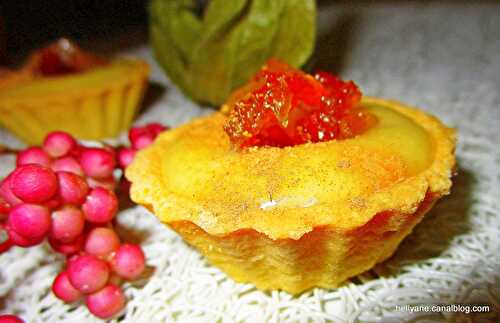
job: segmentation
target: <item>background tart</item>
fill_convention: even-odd
[[[59,46],[75,46],[67,40],[63,39],[58,42],[32,55],[23,68],[9,73],[0,83],[0,123],[28,144],[40,144],[47,133],[56,130],[66,131],[81,139],[97,139],[117,136],[121,131],[128,129],[143,97],[149,73],[149,67],[146,62],[138,59],[118,59],[107,61],[95,57],[97,63],[88,61],[95,58],[89,54],[80,51],[77,47],[71,49],[79,54],[77,62],[83,61],[84,67],[69,71],[50,71],[46,73],[40,72],[41,53]]]
[[[281,289],[293,293],[298,293],[315,286],[334,287],[346,279],[362,272],[392,255],[399,243],[423,217],[437,199],[449,192],[454,164],[454,131],[446,127],[433,117],[395,102],[372,98],[364,98],[361,105],[379,119],[377,125],[363,134],[351,139],[305,144],[285,148],[256,147],[241,151],[233,149],[222,127],[226,117],[221,112],[203,117],[161,135],[153,145],[138,154],[134,162],[127,170],[127,176],[132,182],[131,195],[133,200],[148,207],[162,221],[174,229],[189,243],[201,251],[213,265],[218,266],[237,281],[254,283],[259,289]]]

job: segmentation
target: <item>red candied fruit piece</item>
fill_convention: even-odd
[[[306,143],[351,138],[361,133],[374,124],[375,118],[359,108],[361,93],[356,85],[351,81],[346,82],[326,72],[318,72],[313,76],[309,75],[273,58],[254,76],[249,84],[236,91],[228,101],[230,111],[229,116],[224,128],[233,144],[242,148],[253,146],[272,146],[283,147]]]
[[[40,66],[40,71],[42,75],[54,75],[69,74],[73,72],[73,70],[69,64],[65,64],[57,50],[58,49],[48,48],[40,52],[41,61]]]
[[[69,40],[64,38],[62,38],[54,43],[40,50],[36,53],[33,68],[34,72],[43,76],[56,76],[83,72],[107,64],[107,60],[92,54],[86,52],[82,50],[75,44]]]

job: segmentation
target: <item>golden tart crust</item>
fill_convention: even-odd
[[[443,125],[435,118],[395,102],[365,97],[361,103],[380,119],[378,125],[363,135],[351,139],[308,144],[282,148],[263,147],[240,151],[234,150],[222,128],[225,117],[221,112],[197,119],[185,125],[161,135],[152,146],[140,152],[126,173],[132,183],[131,196],[134,201],[147,207],[162,221],[178,232],[186,241],[200,250],[211,263],[220,267],[237,281],[254,283],[259,289],[282,289],[295,294],[315,286],[334,287],[349,277],[360,273],[392,255],[399,243],[421,219],[436,200],[450,191],[454,160],[455,131]]]

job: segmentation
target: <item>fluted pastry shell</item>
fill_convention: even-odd
[[[149,73],[149,66],[143,60],[129,59],[118,59],[103,67],[99,67],[87,72],[56,77],[30,78],[13,76],[13,82],[5,82],[0,88],[0,124],[12,132],[28,144],[40,144],[47,133],[56,130],[66,131],[81,139],[97,139],[115,137],[122,131],[128,129],[138,109],[146,87]]]
[[[127,170],[127,178],[132,182],[131,197],[135,202],[146,206],[163,222],[175,230],[211,262],[237,281],[254,283],[259,289],[280,289],[296,294],[315,286],[334,287],[346,279],[367,270],[377,263],[390,257],[400,243],[438,199],[449,192],[454,164],[455,132],[427,114],[395,102],[365,97],[361,103],[379,118],[378,124],[367,132],[352,139],[307,144],[284,148],[262,147],[239,151],[233,149],[222,127],[226,115],[219,113],[197,119],[176,129],[163,133],[152,146],[138,153],[133,163]]]

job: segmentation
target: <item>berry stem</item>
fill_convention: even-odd
[[[4,145],[0,145],[0,155],[5,154],[17,154],[21,151],[20,150],[9,147]]]

